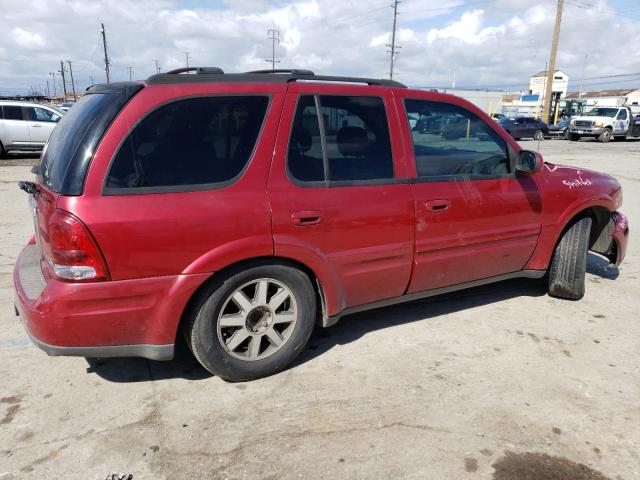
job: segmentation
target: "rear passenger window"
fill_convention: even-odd
[[[119,149],[110,168],[106,186],[111,189],[159,188],[163,191],[180,190],[185,186],[217,184],[231,181],[244,170],[254,149],[266,112],[269,99],[264,96],[221,96],[191,98],[170,103],[152,112],[137,125]]]
[[[18,106],[7,106],[3,106],[4,116],[4,120],[23,120],[22,108]]]
[[[414,153],[418,177],[453,177],[462,175],[474,178],[489,178],[508,174],[510,170],[508,152],[506,142],[488,125],[469,111],[452,104],[419,100],[406,100],[405,105],[410,126],[412,118],[418,117],[419,119],[411,130],[414,148]]]
[[[360,181],[389,179],[393,178],[393,163],[387,119],[383,100],[378,97],[356,96],[320,96],[316,98],[320,108],[318,113],[315,96],[300,96],[291,133],[288,156],[288,164],[289,172],[295,180],[304,182],[319,181]]]

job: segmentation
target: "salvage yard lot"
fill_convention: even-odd
[[[574,473],[576,479],[640,479],[640,286],[640,251],[634,230],[640,218],[640,142],[544,141],[539,146],[546,160],[614,174],[624,188],[623,212],[630,218],[631,237],[627,258],[618,270],[592,254],[589,259],[586,297],[578,303],[550,298],[539,281],[517,280],[347,317],[330,329],[317,331],[294,367],[276,376],[248,383],[229,384],[209,375],[180,347],[177,360],[165,363],[136,359],[100,359],[48,357],[31,344],[13,312],[12,264],[33,229],[25,195],[14,182],[31,177],[29,163],[21,156],[0,164],[0,479],[103,479],[110,473],[132,473],[133,479],[222,478],[302,478],[529,479],[510,473],[522,468]],[[586,471],[576,464],[584,464],[604,476],[578,476]],[[523,141],[524,148],[537,149],[538,142]],[[559,458],[546,464],[544,454]]]

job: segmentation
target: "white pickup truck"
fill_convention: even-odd
[[[601,142],[605,143],[609,141],[613,138],[619,138],[623,139],[627,138],[640,137],[640,122],[637,121],[631,109],[627,106],[619,107],[596,107],[589,111],[579,116],[573,117],[570,122],[568,136],[569,140],[576,141],[583,137],[595,137]]]

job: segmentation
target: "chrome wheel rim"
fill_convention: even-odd
[[[544,136],[542,131],[537,131],[535,134],[535,139],[540,140],[542,140]]]
[[[216,322],[218,339],[223,347],[231,356],[246,361],[252,361],[261,360],[274,354],[286,344],[295,328],[298,315],[298,309],[295,297],[290,289],[281,282],[270,278],[260,278],[249,282],[234,290],[226,299],[220,311]]]

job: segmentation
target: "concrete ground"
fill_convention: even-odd
[[[547,160],[604,171],[617,177],[624,187],[624,210],[630,218],[632,238],[625,263],[617,270],[590,256],[586,298],[576,303],[550,298],[539,281],[512,281],[419,302],[345,317],[337,326],[315,333],[308,348],[293,368],[273,377],[248,383],[229,384],[209,375],[183,350],[173,362],[162,363],[136,359],[49,358],[30,343],[13,312],[12,269],[16,256],[33,231],[25,194],[19,191],[14,181],[30,178],[28,162],[16,157],[12,166],[0,163],[0,479],[103,479],[113,473],[132,474],[134,479],[266,478],[483,479],[640,479],[640,281],[640,248],[634,234],[640,215],[640,142],[592,142],[543,141],[539,147]],[[537,148],[538,142],[522,141],[529,148]]]

